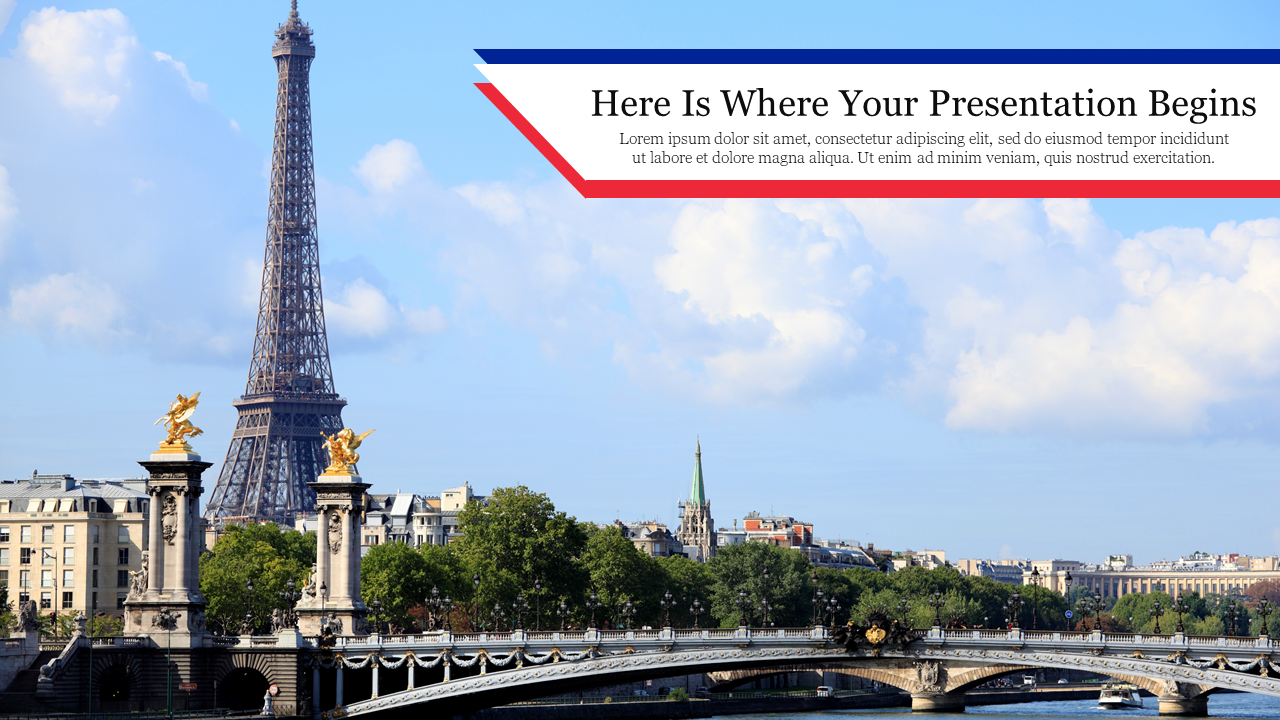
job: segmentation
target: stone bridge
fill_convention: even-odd
[[[831,668],[876,680],[911,692],[913,710],[962,710],[965,691],[998,676],[1038,668],[1062,668],[1089,671],[1133,682],[1158,696],[1162,715],[1204,715],[1209,692],[1230,689],[1280,696],[1280,665],[1272,660],[1278,648],[1270,639],[1088,633],[931,629],[923,638],[901,646],[860,647],[852,652],[833,642],[825,628],[752,630],[748,629],[666,630],[639,631],[516,632],[496,634],[449,634],[339,637],[331,650],[316,654],[312,662],[312,695],[320,700],[321,720],[351,716],[406,717],[426,711],[438,715],[456,714],[525,699],[635,681],[692,673],[762,674],[791,669]],[[349,701],[343,690],[357,681],[367,699]],[[333,687],[332,697],[321,696],[327,686]]]

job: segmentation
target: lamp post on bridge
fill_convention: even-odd
[[[1009,628],[1013,630],[1020,630],[1020,614],[1024,603],[1019,592],[1014,591],[1010,598],[1006,602],[1006,609],[1009,620]]]
[[[908,617],[911,607],[906,596],[904,595],[897,606],[897,610],[900,617],[900,625],[904,627],[907,626]]]
[[[935,611],[934,627],[939,628],[941,627],[940,611],[941,607],[945,604],[942,600],[942,596],[941,591],[935,590],[928,603]]]
[[[1039,590],[1040,588],[1041,575],[1038,570],[1034,565],[1031,574],[1032,583],[1034,588],[1033,593],[1033,631],[1038,629],[1038,606],[1040,594]]]
[[[171,675],[172,671],[171,656],[171,638],[172,630],[177,626],[177,621],[171,610],[166,609],[156,615],[156,619],[160,626],[166,630],[168,638],[166,657],[166,702],[167,714],[171,719],[173,710],[172,703],[172,690]],[[92,673],[92,666],[90,672]]]
[[[1269,600],[1264,597],[1258,602],[1258,612],[1261,618],[1261,623],[1259,637],[1269,637],[1268,616],[1274,611]]]
[[[528,608],[528,604],[522,594],[518,594],[516,599],[513,604],[514,625],[514,629],[523,630],[523,618]]]
[[[830,617],[830,624],[834,627],[838,619],[838,612],[842,609],[840,603],[834,596],[827,598],[827,607],[826,609]]]
[[[664,612],[664,628],[668,628],[672,626],[670,617],[672,608],[675,604],[674,598],[671,592],[668,589],[664,594],[660,602]]]
[[[1189,610],[1182,598],[1179,591],[1171,608],[1170,608],[1178,617],[1176,628],[1176,633],[1180,634],[1184,634],[1183,616]]]
[[[693,619],[693,629],[699,629],[699,622],[698,617],[705,610],[699,600],[695,598],[691,604],[689,612]]]
[[[812,624],[815,628],[818,622],[819,606],[823,594],[818,585],[818,576],[815,569],[810,578],[814,589],[812,602],[813,608],[813,617]]]
[[[768,596],[770,573],[769,567],[765,566],[762,571],[762,597],[761,601],[762,617],[762,627],[771,626],[770,613],[770,606]]]
[[[1236,630],[1236,624],[1240,614],[1238,607],[1229,597],[1226,601],[1227,605],[1227,609],[1224,613],[1224,619],[1229,619],[1229,624],[1227,628],[1227,637],[1234,637]]]
[[[540,632],[540,620],[541,616],[540,607],[540,598],[542,587],[542,583],[540,578],[535,578],[534,584],[535,592],[535,630]]]
[[[561,619],[560,631],[564,631],[567,629],[567,620],[570,614],[570,611],[565,601],[562,600],[557,608],[556,613]]]
[[[1064,598],[1067,602],[1068,608],[1070,607],[1070,596],[1071,586],[1073,582],[1073,578],[1069,569],[1067,569],[1064,581],[1066,589],[1066,593],[1064,594]]]
[[[585,604],[585,607],[589,613],[589,618],[588,629],[596,629],[595,614],[596,612],[601,606],[597,593],[593,591],[589,596]]]
[[[1149,612],[1155,621],[1155,634],[1161,634],[1160,625],[1160,617],[1164,615],[1166,611],[1159,600],[1155,600]]]
[[[745,591],[740,591],[736,603],[738,608],[739,618],[739,626],[744,628],[748,626],[748,622],[747,611],[750,605],[750,602]]]
[[[627,631],[632,629],[632,619],[637,611],[632,601],[628,600],[624,602],[624,603],[620,613],[623,616]]]
[[[473,574],[473,611],[474,615],[472,621],[472,632],[476,632],[480,626],[482,618],[481,615],[482,610],[479,591],[480,585],[480,577],[478,573]]]

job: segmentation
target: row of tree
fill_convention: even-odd
[[[361,565],[362,598],[380,608],[377,620],[395,630],[424,630],[447,622],[455,630],[573,627],[672,626],[800,626],[863,621],[873,611],[922,627],[1008,627],[1015,612],[1021,628],[1090,629],[1097,624],[1112,632],[1152,632],[1156,621],[1150,610],[1158,599],[1167,612],[1172,601],[1162,593],[1128,595],[1101,608],[1086,608],[1089,593],[1077,587],[1071,607],[1061,594],[1040,587],[1003,584],[984,577],[964,576],[950,567],[927,570],[916,566],[888,574],[870,569],[815,569],[803,553],[760,542],[724,547],[705,565],[680,556],[648,558],[615,526],[601,528],[559,512],[547,496],[520,486],[495,490],[486,504],[471,502],[458,515],[460,538],[447,546],[391,544],[371,546]],[[201,588],[209,601],[208,620],[216,632],[237,633],[247,618],[258,631],[267,630],[272,609],[286,607],[288,583],[304,586],[315,557],[315,534],[280,529],[271,524],[232,528],[201,561]],[[1189,595],[1183,622],[1188,634],[1222,634],[1228,606],[1221,598]],[[1256,612],[1241,608],[1237,631],[1260,630]],[[1171,612],[1160,621],[1163,632],[1172,632],[1177,620]]]

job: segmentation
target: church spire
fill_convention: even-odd
[[[690,502],[695,505],[703,505],[706,503],[705,496],[705,492],[701,462],[700,437],[697,441],[695,456],[695,465],[690,498]]]

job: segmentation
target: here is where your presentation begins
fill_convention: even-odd
[[[919,97],[871,95],[861,90],[839,90],[834,101],[822,96],[772,96],[763,87],[744,90],[719,90],[727,116],[788,117],[826,117],[834,111],[841,117],[1047,117],[1138,117],[1139,101],[1134,97],[1094,96],[1092,88],[1066,96],[1043,93],[1039,96],[973,97],[957,95],[947,90],[930,90],[927,105]],[[713,111],[712,95],[695,95],[696,90],[683,90],[677,96],[678,106],[665,96],[642,97],[623,95],[621,90],[592,90],[592,117],[667,117],[679,109],[681,117],[710,117]],[[1207,95],[1192,97],[1175,96],[1167,90],[1150,89],[1141,106],[1148,117],[1186,118],[1191,124],[1202,124],[1212,117],[1252,117],[1256,115],[1256,97],[1219,96],[1215,87]]]

